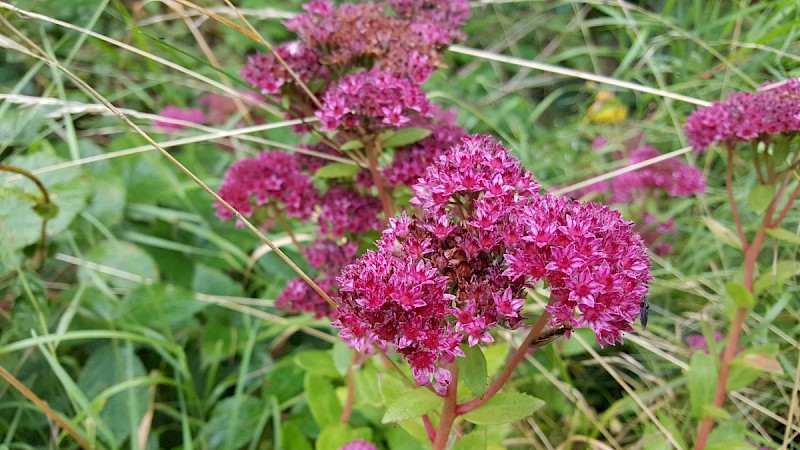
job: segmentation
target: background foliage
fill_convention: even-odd
[[[377,361],[358,373],[356,414],[350,427],[337,427],[345,371],[350,355],[325,322],[304,316],[282,317],[271,301],[294,274],[247,231],[217,219],[208,196],[60,72],[17,50],[8,29],[0,25],[0,162],[28,169],[41,178],[59,212],[48,224],[45,252],[39,246],[41,218],[34,210],[38,190],[15,174],[0,173],[0,364],[58,413],[89,442],[105,448],[335,448],[353,437],[370,438],[391,449],[423,448],[411,437],[420,434],[419,424],[380,425],[386,398],[404,394],[398,380],[376,378]],[[512,386],[546,401],[534,416],[463,442],[459,448],[658,448],[687,447],[714,385],[715,361],[722,347],[711,337],[727,328],[732,302],[725,285],[738,276],[741,254],[733,245],[731,209],[724,192],[724,162],[716,152],[681,156],[702,169],[709,183],[706,195],[663,203],[662,212],[678,224],[671,255],[654,257],[650,326],[629,337],[625,346],[601,350],[585,332],[536,353],[518,372]],[[708,101],[773,80],[800,76],[798,2],[675,1],[491,2],[476,3],[463,46],[566,67]],[[23,0],[14,5],[42,16],[18,15],[4,6],[0,14],[62,64],[119,107],[163,144],[191,135],[198,139],[169,148],[199,178],[215,188],[233,159],[258,152],[274,142],[293,145],[298,138],[286,127],[220,139],[218,133],[238,128],[239,116],[220,127],[167,135],[151,128],[152,114],[166,105],[192,106],[201,93],[219,91],[200,76],[244,88],[237,74],[246,57],[260,46],[233,30],[174,3],[97,0],[62,2]],[[448,68],[437,71],[425,86],[437,103],[459,110],[459,123],[471,132],[500,136],[547,189],[556,189],[617,168],[619,163],[590,149],[598,135],[620,144],[641,130],[645,141],[664,153],[687,146],[681,125],[696,105],[668,97],[494,61],[453,49],[445,55]],[[769,241],[760,264],[763,293],[747,322],[741,347],[768,358],[735,367],[728,409],[709,442],[717,448],[797,448],[799,364],[798,214],[790,214],[784,225],[795,237]],[[77,443],[16,389],[0,384],[0,446],[7,448],[76,447]],[[268,41],[276,43],[289,37],[280,20],[300,9],[297,1],[242,0],[236,4]],[[486,353],[490,374],[500,369],[509,344],[502,343]],[[755,175],[740,169],[736,196],[747,201]],[[628,110],[624,120],[601,120],[592,111],[603,106]],[[301,260],[285,234],[268,233],[294,260]],[[708,352],[690,348],[685,338],[699,333],[708,338]],[[312,241],[315,229],[298,225],[294,231],[302,241]],[[759,202],[751,198],[745,222],[755,225]],[[595,102],[599,90],[613,91],[615,104]],[[214,69],[205,45],[222,65]],[[221,2],[203,1],[200,5],[220,8]]]

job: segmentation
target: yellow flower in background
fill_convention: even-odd
[[[613,93],[605,90],[601,90],[596,93],[594,101],[588,109],[583,121],[586,123],[590,122],[598,124],[608,124],[619,123],[625,120],[627,116],[627,106],[617,99]]]

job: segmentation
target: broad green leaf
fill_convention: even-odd
[[[284,402],[303,392],[305,378],[303,369],[291,360],[285,359],[279,361],[271,371],[266,375],[266,388],[269,394],[275,396],[280,402]]]
[[[332,352],[333,362],[336,369],[340,375],[345,375],[352,365],[354,352],[347,344],[340,340],[338,340],[333,346]]]
[[[334,363],[331,351],[319,350],[308,350],[297,354],[294,359],[296,363],[310,374],[322,376],[330,378],[340,378],[340,374]]]
[[[708,439],[705,449],[726,450],[743,450],[747,449],[752,450],[753,446],[746,440],[747,428],[741,422],[735,421],[727,421],[721,423],[713,429]]]
[[[489,377],[492,377],[498,373],[506,364],[507,359],[509,355],[509,346],[507,342],[503,341],[504,342],[496,342],[486,348],[483,353],[487,363],[487,372]]]
[[[735,305],[740,308],[753,309],[755,302],[753,295],[743,285],[731,282],[727,284],[726,291]]]
[[[337,423],[324,427],[321,431],[316,443],[315,450],[337,450],[345,444],[351,441],[359,439],[364,440],[368,442],[372,440],[372,430],[366,427],[352,428],[350,426]]]
[[[385,406],[387,406],[395,401],[399,397],[411,390],[403,381],[387,373],[381,373],[379,376],[379,392]]]
[[[311,444],[301,430],[295,423],[288,421],[284,421],[282,425],[282,446],[279,448],[287,449],[308,450],[312,450],[313,448]]]
[[[430,441],[426,439],[423,441],[418,440],[403,428],[393,427],[386,430],[384,434],[388,445],[388,450],[425,450],[427,446],[430,449]]]
[[[544,401],[535,397],[523,393],[513,392],[502,392],[497,394],[479,407],[463,416],[464,419],[474,424],[485,425],[511,423],[529,416],[544,405]]]
[[[581,355],[587,352],[587,349],[576,339],[564,339],[559,341],[562,343],[559,352],[561,355],[568,356],[572,356]],[[589,347],[599,351],[600,347],[595,338],[595,334],[591,329],[585,328],[580,328],[572,331],[572,334],[576,334],[582,338]]]
[[[385,148],[393,148],[405,146],[419,141],[431,135],[432,131],[430,129],[411,127],[392,132],[392,131],[383,133],[379,136],[379,140]]]
[[[467,435],[458,440],[453,447],[453,450],[485,450],[487,447],[487,438],[485,429],[478,428]]]
[[[337,397],[332,384],[328,379],[318,375],[307,373],[305,378],[304,387],[307,402],[313,418],[320,428],[324,428],[331,425],[338,424],[342,413],[342,406]]]
[[[763,270],[761,276],[755,281],[754,290],[759,292],[774,286],[777,290],[781,290],[785,282],[795,276],[800,275],[800,265],[794,260],[780,260],[775,264]]]
[[[778,240],[786,242],[793,244],[800,244],[800,236],[785,229],[781,228],[771,228],[765,230],[768,235]]]
[[[761,371],[777,375],[781,375],[784,373],[779,361],[775,356],[761,353],[743,353],[734,358],[731,364],[740,364],[743,366],[751,367]]]
[[[192,281],[192,289],[197,292],[213,295],[228,296],[240,296],[243,294],[242,285],[220,270],[203,264],[195,264],[195,268]]]
[[[240,398],[229,397],[222,400],[215,405],[211,414],[211,418],[203,428],[203,432],[208,436],[208,445],[210,449],[223,449],[226,442],[231,442],[231,448],[241,448],[251,441],[258,430],[259,419],[265,407],[261,401],[251,396],[244,396]],[[237,421],[232,424],[230,419],[235,408]]]
[[[132,344],[117,346],[106,344],[98,347],[94,350],[84,366],[77,381],[78,386],[87,398],[94,401],[100,410],[100,416],[118,441],[123,442],[136,430],[131,424],[139,424],[146,413],[149,395],[147,385],[131,386],[105,399],[99,399],[98,396],[108,389],[126,381],[146,376],[145,368],[133,349]]]
[[[462,348],[465,354],[465,358],[458,358],[459,376],[464,382],[471,392],[477,397],[481,397],[486,390],[488,382],[487,363],[482,351],[478,345],[473,346],[463,345]]]
[[[775,188],[771,185],[766,185],[756,184],[750,190],[747,201],[751,209],[759,215],[765,211],[774,197],[775,193]]]
[[[762,376],[763,372],[772,373],[778,375],[783,374],[783,370],[779,362],[776,357],[778,350],[777,345],[771,344],[769,345],[759,346],[748,349],[737,355],[732,359],[730,372],[728,382],[726,388],[728,392],[734,391],[748,386],[753,382]]]
[[[95,276],[106,280],[112,287],[123,288],[132,288],[143,282],[158,281],[158,273],[157,266],[153,258],[146,252],[136,245],[122,241],[103,241],[95,247],[85,256],[85,260],[106,267],[104,272],[95,272]],[[91,269],[81,267],[78,272],[81,279],[93,279],[87,274]],[[119,274],[115,276],[108,274],[109,268]]]
[[[181,287],[158,283],[139,285],[127,295],[120,308],[119,320],[125,320],[149,327],[159,327],[163,329],[176,330],[191,324],[195,314],[208,307],[209,303],[198,301],[193,292]]]
[[[404,394],[388,404],[386,413],[381,422],[388,423],[419,417],[439,407],[443,402],[443,398],[425,388],[416,388]]]
[[[108,227],[118,224],[123,219],[127,197],[127,188],[121,177],[109,172],[101,174],[95,173],[92,185],[95,190],[90,200],[87,212]]]
[[[321,167],[314,175],[314,177],[322,179],[335,178],[350,178],[356,175],[359,171],[360,167],[354,164],[351,164],[339,162],[334,162]]]
[[[711,404],[707,404],[703,406],[703,417],[710,417],[716,420],[728,420],[731,418],[729,413],[722,408],[716,407]]]
[[[691,411],[695,418],[701,419],[704,414],[704,407],[712,403],[717,381],[717,376],[716,357],[701,351],[693,352],[688,373],[688,385]]]
[[[232,358],[235,354],[236,349],[235,344],[237,330],[229,324],[217,323],[209,323],[204,326],[203,331],[201,345],[202,350],[200,353],[202,360],[202,364],[204,368],[212,364],[217,363],[225,359]]]
[[[47,221],[46,232],[51,239],[67,229],[77,215],[86,208],[88,198],[92,191],[92,185],[90,177],[82,174],[79,168],[69,168],[48,174],[40,179],[48,191],[53,206],[40,206],[38,213],[34,208],[37,204],[41,204],[42,196],[39,189],[30,181],[17,174],[0,170],[0,239],[4,251],[12,252],[20,249],[40,241],[43,216],[53,216]],[[65,162],[42,151],[30,155],[9,158],[4,163],[31,171]],[[7,269],[6,255],[0,258],[0,270]]]
[[[358,140],[350,140],[341,145],[339,148],[342,151],[346,151],[363,148],[364,147],[364,143],[362,141]]]
[[[381,406],[383,405],[379,389],[378,380],[378,374],[376,370],[369,365],[361,370],[354,371],[356,391],[357,399],[370,405],[375,406]]]
[[[705,224],[717,240],[731,247],[741,250],[742,246],[741,242],[735,233],[727,228],[727,227],[718,221],[710,217],[705,216],[702,219]]]

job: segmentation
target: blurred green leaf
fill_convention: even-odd
[[[419,141],[431,135],[432,131],[430,129],[424,128],[409,127],[395,131],[388,131],[381,134],[378,138],[379,142],[381,142],[384,148],[393,148],[405,146]]]
[[[510,423],[522,419],[531,415],[544,405],[544,401],[535,397],[523,393],[513,392],[500,392],[479,407],[463,416],[464,419],[472,423],[483,425],[501,424]]]
[[[765,211],[774,197],[775,193],[775,188],[771,185],[767,185],[755,184],[751,189],[748,196],[748,204],[753,211],[760,215]]]
[[[332,384],[327,378],[309,373],[305,375],[304,388],[306,400],[313,417],[318,426],[322,429],[332,425],[337,425],[342,414],[342,406],[337,397]]]
[[[443,398],[437,395],[425,388],[420,387],[405,393],[388,404],[386,412],[381,423],[390,423],[418,417],[432,411],[438,407],[443,403]]]
[[[166,330],[178,330],[190,324],[195,314],[209,306],[209,303],[199,301],[195,297],[194,293],[181,287],[158,283],[154,284],[142,284],[132,290],[126,297],[120,309],[120,318],[147,327],[159,327]]]
[[[725,227],[722,223],[708,216],[701,217],[705,224],[717,240],[733,248],[741,250],[742,249],[742,245],[739,239],[734,232]]]
[[[343,376],[348,372],[353,362],[353,357],[355,353],[345,342],[339,340],[333,344],[332,352],[333,362],[339,374]]]
[[[240,448],[247,444],[259,430],[258,423],[265,406],[260,400],[250,396],[245,396],[241,398],[230,397],[223,399],[214,406],[210,419],[203,429],[204,434],[208,436],[208,444],[210,449],[222,449],[226,442],[231,441],[231,448]],[[237,421],[232,425],[230,419],[235,407]]]
[[[711,405],[716,387],[717,377],[716,357],[701,351],[697,351],[693,353],[688,374],[688,382],[689,396],[691,407],[691,411],[695,418],[700,419],[704,418],[704,412],[706,405]]]
[[[769,228],[765,230],[768,235],[778,240],[789,243],[794,244],[800,244],[800,236],[785,229],[781,228]]]
[[[339,162],[334,162],[321,167],[314,175],[314,177],[322,179],[337,178],[351,178],[357,174],[360,170],[360,167],[356,165]]]
[[[476,345],[471,347],[465,344],[461,346],[465,354],[465,358],[458,358],[457,361],[459,369],[459,377],[476,397],[481,397],[486,390],[488,383],[487,363],[480,346]]]
[[[360,140],[350,140],[341,145],[339,148],[342,151],[346,151],[363,148],[364,146],[363,142]]]
[[[136,429],[132,429],[132,424],[140,424],[147,410],[149,394],[147,385],[131,386],[98,402],[98,396],[109,389],[129,380],[145,377],[146,373],[142,362],[134,352],[131,343],[119,346],[106,344],[98,347],[93,351],[83,367],[77,382],[78,386],[89,399],[97,402],[97,406],[100,410],[100,416],[119,443],[124,442]]]
[[[372,430],[366,427],[358,428],[353,428],[347,425],[339,424],[332,424],[323,428],[316,443],[315,450],[337,450],[345,444],[351,441],[359,439],[364,440],[368,442],[372,440]]]
[[[307,372],[312,375],[316,375],[335,379],[342,378],[334,363],[332,352],[324,350],[308,350],[296,354],[294,358],[295,362]]]
[[[734,305],[741,308],[752,309],[755,305],[755,301],[753,295],[741,284],[731,282],[726,285],[726,290]]]
[[[486,431],[479,428],[474,430],[457,441],[453,447],[453,450],[485,450],[487,447],[487,442]]]
[[[102,266],[101,270],[96,270],[86,267],[79,268],[79,278],[86,280],[91,280],[90,271],[96,276],[107,281],[112,287],[125,288],[131,288],[147,281],[157,281],[159,277],[156,263],[150,255],[139,247],[125,241],[103,241],[94,247],[90,252],[85,255],[85,260],[91,263]]]

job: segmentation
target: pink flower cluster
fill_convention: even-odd
[[[171,119],[200,124],[206,122],[207,118],[205,113],[200,108],[182,108],[175,106],[167,106],[160,111],[159,115],[167,119]],[[186,129],[188,125],[159,120],[154,120],[153,126],[168,132],[179,130]]]
[[[365,195],[350,189],[338,186],[333,186],[323,196],[321,200],[321,212],[318,222],[321,232],[337,237],[342,237],[346,232],[353,233],[362,233],[380,228],[381,224],[380,216],[381,212],[381,202],[377,197],[370,195]]]
[[[503,146],[487,137],[464,138],[461,144],[437,159],[414,188],[412,203],[422,211],[420,216],[394,218],[378,243],[378,251],[369,251],[341,272],[335,326],[340,328],[340,337],[359,350],[374,344],[395,348],[410,363],[415,379],[422,385],[432,383],[437,392],[444,392],[452,375],[442,367],[463,354],[458,345],[465,341],[470,345],[494,340],[489,331],[497,325],[513,328],[521,324],[525,290],[546,277],[551,289],[551,301],[547,308],[553,316],[552,322],[592,328],[602,346],[622,340],[622,332],[631,330],[650,278],[649,263],[643,243],[618,213],[598,204],[582,204],[562,198],[538,195],[540,187]]]
[[[800,131],[800,79],[791,79],[784,82],[767,84],[758,92],[738,92],[731,95],[726,99],[695,111],[686,121],[685,130],[691,144],[699,152],[705,151],[709,145],[716,143],[732,143],[750,140],[768,135]]]
[[[253,158],[241,159],[233,164],[226,174],[219,190],[219,195],[246,217],[252,217],[256,206],[263,206],[271,203],[285,212],[287,216],[304,220],[308,220],[319,201],[318,193],[314,187],[311,178],[300,171],[294,156],[279,152],[264,152]],[[217,214],[222,220],[233,218],[232,214],[220,204],[216,204]]]
[[[399,77],[393,74],[375,69],[356,73],[344,77],[328,89],[322,99],[322,109],[314,113],[322,122],[321,130],[326,131],[334,130],[340,127],[349,130],[360,127],[372,130],[388,127],[399,128],[411,121],[412,117],[431,117],[431,105],[424,92],[419,86],[408,79]]]
[[[378,448],[374,444],[364,440],[359,439],[359,440],[350,441],[337,450],[375,450]]]
[[[238,112],[238,108],[235,102],[230,98],[220,94],[210,93],[200,97],[199,102],[204,108],[183,108],[175,106],[166,106],[158,114],[168,119],[173,119],[200,124],[220,125],[226,122],[228,118]],[[242,103],[244,107],[250,110],[264,99],[256,93],[251,91],[243,90],[239,92],[247,98]],[[152,125],[167,132],[186,129],[187,125],[160,120],[155,120]]]
[[[287,65],[303,83],[308,83],[314,80],[326,80],[329,76],[328,69],[320,63],[318,52],[301,42],[295,41],[275,47],[275,51],[285,62],[286,66],[279,62],[272,53],[266,54],[258,53],[249,57],[247,63],[241,71],[241,77],[248,83],[259,90],[263,95],[278,95],[285,84],[294,85],[294,80],[286,67]]]
[[[619,176],[612,181],[610,188],[612,192],[611,201],[615,203],[630,203],[638,196],[647,196],[663,192],[670,197],[686,197],[697,194],[701,195],[705,193],[706,187],[706,181],[701,171],[677,158],[672,158]],[[636,164],[662,155],[655,148],[645,145],[633,149],[628,159],[631,164]]]
[[[317,240],[305,249],[305,256],[311,266],[318,272],[314,280],[328,295],[335,295],[336,291],[335,278],[345,266],[353,262],[358,252],[358,245],[352,241],[341,243],[323,237]],[[288,282],[285,288],[276,300],[276,307],[295,313],[301,312],[312,313],[318,318],[334,315],[330,305],[321,298],[310,286],[300,279],[293,279]]]
[[[388,4],[400,15],[414,19],[412,26],[416,31],[426,36],[428,40],[439,45],[447,45],[465,39],[465,34],[459,29],[471,16],[469,2],[465,0],[387,0]]]

